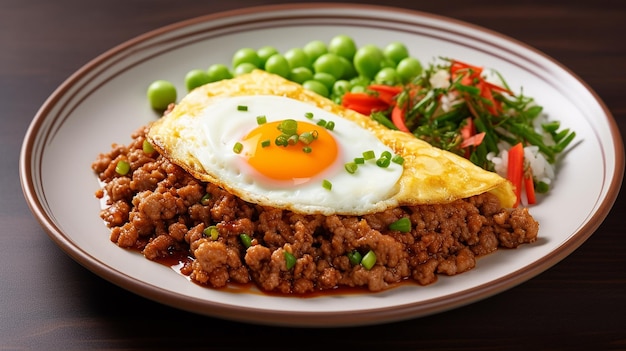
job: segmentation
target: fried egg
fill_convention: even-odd
[[[361,215],[403,205],[443,203],[489,191],[497,195],[505,207],[510,207],[515,199],[510,183],[493,172],[486,171],[457,155],[435,148],[407,133],[386,129],[367,117],[342,107],[286,79],[261,71],[255,71],[249,74],[199,87],[188,94],[167,114],[149,127],[148,139],[163,156],[186,170],[199,180],[213,183],[248,202],[303,213]]]

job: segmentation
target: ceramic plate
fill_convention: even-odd
[[[182,309],[225,319],[273,325],[316,326],[352,326],[403,320],[443,311],[485,298],[528,280],[557,263],[584,242],[602,222],[613,204],[623,177],[624,158],[622,142],[612,116],[600,99],[583,82],[561,65],[543,54],[510,38],[473,25],[424,13],[382,7],[319,5],[288,5],[252,8],[200,17],[152,31],[111,49],[87,64],[66,80],[48,99],[35,117],[25,137],[20,162],[21,179],[25,196],[35,216],[56,243],[75,260],[100,276],[139,295]],[[552,192],[531,210],[541,225],[538,242],[513,250],[504,250],[480,259],[475,269],[454,277],[442,277],[430,286],[405,285],[382,293],[319,296],[306,298],[268,296],[260,293],[218,291],[193,284],[169,267],[149,261],[136,252],[121,249],[109,241],[109,232],[99,217],[100,203],[93,195],[100,185],[89,167],[99,152],[108,151],[112,143],[129,143],[131,132],[159,117],[149,107],[145,94],[147,86],[157,78],[176,82],[179,92],[184,92],[184,74],[193,68],[206,68],[213,63],[230,63],[233,53],[240,48],[273,45],[282,52],[315,39],[327,40],[338,34],[348,34],[359,46],[369,43],[385,46],[392,40],[406,43],[412,54],[426,64],[443,55],[498,70],[514,90],[536,98],[551,118],[576,131],[578,143],[559,164],[558,177]]]

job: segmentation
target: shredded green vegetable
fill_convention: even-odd
[[[534,145],[549,163],[554,164],[560,155],[575,139],[576,133],[566,128],[562,129],[558,121],[548,121],[543,114],[543,108],[532,98],[520,93],[512,92],[503,78],[498,72],[494,72],[495,78],[487,78],[482,68],[443,58],[440,62],[429,66],[396,96],[396,105],[405,107],[404,122],[411,133],[434,146],[457,154],[467,158],[475,164],[487,170],[495,171],[495,166],[487,155],[491,153],[498,155],[503,145],[511,146],[521,142],[526,146]],[[398,129],[391,116],[391,110],[373,112],[371,118],[391,129]],[[472,135],[481,134],[482,140],[474,143],[465,139],[463,132],[472,128]],[[548,191],[549,185],[535,180],[538,191],[544,192]]]
[[[469,158],[476,164],[488,169],[492,169],[485,157],[488,152],[498,152],[498,142],[504,141],[511,145],[521,142],[525,145],[536,145],[550,163],[554,163],[558,154],[566,148],[575,137],[575,132],[567,130],[559,130],[558,122],[548,122],[543,129],[547,134],[539,132],[534,126],[535,120],[541,115],[543,108],[535,103],[534,99],[521,93],[512,95],[502,92],[493,91],[493,98],[502,104],[502,110],[495,115],[483,107],[479,88],[455,83],[445,87],[434,87],[431,82],[431,77],[439,71],[450,73],[451,65],[450,60],[444,60],[443,64],[431,66],[415,81],[415,85],[421,87],[413,100],[412,107],[406,117],[409,127],[416,136],[429,142],[435,146],[464,156],[465,152],[461,147],[460,129],[466,124],[466,118],[472,116],[478,132],[485,132],[485,141],[472,150]],[[440,96],[452,97],[454,102],[447,110],[441,101]],[[409,91],[405,91],[400,99],[409,99],[406,95]],[[509,89],[506,83],[500,75],[504,88]]]

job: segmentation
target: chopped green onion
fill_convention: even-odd
[[[361,264],[365,269],[370,270],[375,264],[377,259],[376,255],[373,250],[369,250],[363,257],[361,261]]]
[[[316,124],[319,126],[324,127],[328,124],[327,123],[324,119],[320,119]]]
[[[325,126],[325,128],[331,131],[333,131],[335,126],[335,122],[333,121],[328,121]]]
[[[357,265],[361,263],[362,259],[362,255],[357,250],[353,250],[353,251],[347,253],[347,256],[349,260],[352,265]]]
[[[271,142],[268,138],[267,140],[263,140],[261,143],[262,148],[263,147],[267,147],[270,146]]]
[[[288,144],[288,138],[286,135],[282,134],[275,139],[275,144],[278,146],[287,146]]]
[[[261,115],[256,117],[257,123],[259,125],[265,124],[267,121],[267,119],[265,115]]]
[[[386,150],[381,153],[381,157],[383,158],[387,158],[391,159],[392,155],[391,152],[390,152]]]
[[[332,183],[329,181],[325,179],[322,182],[322,187],[327,190],[331,190],[332,188]]]
[[[238,105],[237,108],[238,111],[248,111],[248,106],[244,105]]]
[[[217,240],[218,236],[219,236],[219,232],[216,226],[210,226],[206,228],[205,228],[203,232],[204,235],[211,238],[213,240]]]
[[[354,158],[354,163],[358,165],[360,164],[364,164],[365,163],[365,159],[362,157],[356,157],[358,158]]]
[[[390,164],[391,161],[390,158],[384,157],[380,157],[376,162],[377,165],[382,168],[387,168]]]
[[[243,149],[243,144],[239,143],[241,142],[236,142],[233,147],[233,151],[237,154],[241,153]]]
[[[405,161],[403,157],[399,155],[395,155],[391,160],[393,162],[399,165],[403,165],[404,161]]]
[[[410,232],[411,230],[411,222],[409,218],[408,217],[404,217],[388,225],[389,230],[398,231],[405,233]]]
[[[302,151],[306,153],[310,153],[312,152],[312,148],[310,146],[306,146],[302,148]]]
[[[144,139],[142,146],[143,152],[148,155],[153,153],[155,151],[154,148],[147,139]]]
[[[349,162],[345,164],[345,168],[348,173],[353,174],[356,172],[358,167],[356,163],[352,162]]]
[[[369,160],[375,158],[375,152],[373,150],[370,150],[363,152],[363,156],[364,160]]]
[[[289,145],[294,145],[298,143],[299,138],[297,134],[295,134],[288,137],[287,141]]]
[[[213,196],[209,193],[207,193],[200,199],[200,203],[205,206],[208,205],[212,197]]]
[[[307,112],[303,115],[308,119],[312,119],[314,116],[312,112]]]
[[[288,136],[290,136],[296,134],[298,125],[297,121],[292,119],[287,119],[285,120],[284,120],[279,124],[277,128],[284,134]]]
[[[122,160],[121,160],[116,164],[115,171],[120,175],[124,175],[128,174],[130,170],[130,166],[129,162]]]
[[[252,244],[252,238],[247,234],[243,233],[241,234],[240,235],[240,239],[242,243],[246,249],[250,247]]]
[[[316,138],[312,132],[304,132],[299,136],[299,140],[308,145],[309,144],[315,140]],[[317,135],[317,131],[313,131],[315,132],[315,135]]]
[[[288,252],[289,251],[284,251],[284,256],[286,264],[286,267],[289,271],[295,265],[297,260],[294,255]]]

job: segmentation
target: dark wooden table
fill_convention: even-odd
[[[111,0],[96,2],[80,0],[1,0],[0,5],[0,181],[0,350],[169,349],[307,348],[396,349],[512,350],[541,349],[626,349],[626,196],[619,196],[604,223],[579,249],[549,270],[515,288],[471,305],[427,317],[376,326],[326,329],[296,329],[251,325],[210,318],[174,309],[140,297],[102,279],[75,262],[52,242],[31,214],[22,194],[17,166],[22,140],[31,120],[48,95],[72,73],[97,55],[116,45],[147,31],[181,20],[223,10],[269,3],[260,1],[165,1]],[[383,4],[435,13],[473,23],[497,31],[531,45],[559,61],[584,80],[601,97],[615,117],[623,137],[626,132],[626,3],[620,0],[570,1],[509,1],[495,0],[413,1],[391,0]]]

